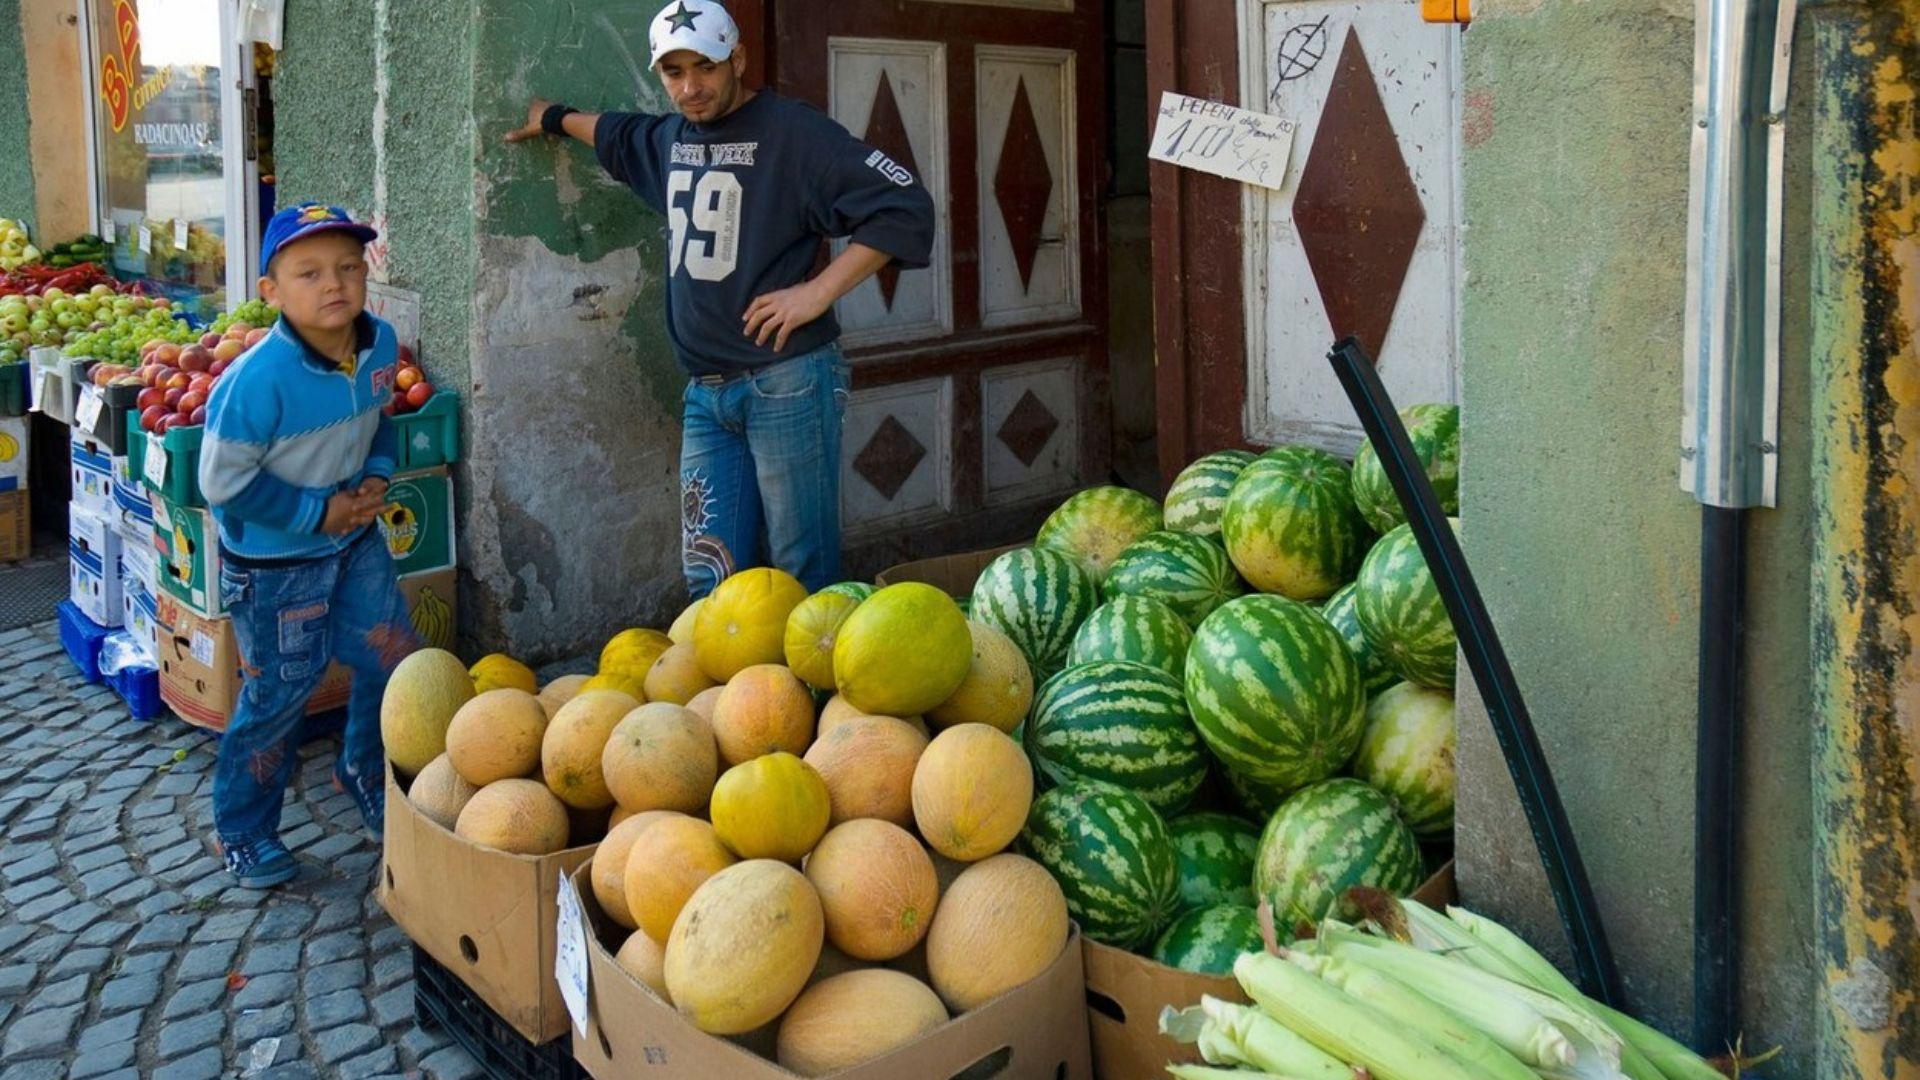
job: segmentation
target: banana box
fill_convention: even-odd
[[[112,480],[112,496],[122,536],[131,542],[136,536],[144,538],[153,525],[153,513],[152,502],[155,497],[133,472],[130,458],[124,455],[110,457]]]
[[[26,489],[28,482],[29,442],[29,418],[25,416],[0,417],[0,493]]]
[[[117,515],[113,493],[113,473],[111,460],[106,447],[76,436],[72,441],[70,449],[71,471],[71,499],[74,504],[111,519]]]
[[[404,577],[454,567],[456,560],[453,487],[449,468],[445,466],[394,476],[388,494],[389,504],[378,523],[396,565],[396,572]]]
[[[96,624],[110,628],[120,627],[123,619],[121,537],[111,526],[108,516],[74,502],[69,507],[70,596],[75,606]]]
[[[155,492],[152,499],[154,545],[158,554],[158,583],[161,591],[174,597],[198,614],[212,618],[223,614],[219,585],[221,561],[217,527],[209,510],[178,505]]]

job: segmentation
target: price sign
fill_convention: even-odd
[[[173,245],[176,249],[184,250],[188,247],[189,237],[189,227],[186,219],[176,219],[174,223],[173,237],[174,235]]]
[[[1166,91],[1162,97],[1149,156],[1154,159],[1267,188],[1280,188],[1283,181],[1296,126],[1291,120]]]
[[[108,244],[114,243],[116,239],[116,222],[110,217],[102,219],[101,232],[101,238]]]
[[[90,385],[82,388],[76,411],[75,426],[84,432],[91,434],[97,433],[97,427],[101,412],[104,407],[104,400],[98,388]]]
[[[212,667],[215,658],[216,642],[212,635],[203,629],[195,629],[192,636],[190,649],[192,657],[203,667]]]
[[[156,491],[163,490],[168,465],[167,454],[161,436],[149,434],[146,441],[146,452],[143,464],[143,477],[148,485]]]
[[[576,1029],[583,1037],[586,1033],[589,986],[584,915],[579,897],[567,875],[563,871],[559,876],[558,908],[555,974],[564,1001]]]
[[[137,235],[137,246],[139,251],[144,254],[151,253],[152,237],[151,230],[144,224],[139,227]]]

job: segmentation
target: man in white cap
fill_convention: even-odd
[[[669,336],[690,380],[684,399],[681,464],[683,568],[693,597],[703,596],[736,569],[772,563],[816,591],[839,578],[839,476],[841,421],[850,385],[831,305],[891,261],[910,269],[928,264],[936,221],[930,195],[911,173],[810,105],[743,85],[746,63],[735,21],[715,0],[674,0],[654,18],[649,31],[651,62],[678,114],[590,113],[536,99],[508,142],[564,134],[594,147],[600,165],[669,219],[667,310]],[[845,250],[816,276],[810,276],[822,238],[847,238]]]

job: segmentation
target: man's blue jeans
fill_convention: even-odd
[[[683,566],[692,598],[703,597],[735,570],[770,564],[793,575],[811,592],[838,581],[840,563],[839,475],[842,421],[850,386],[850,374],[837,345],[830,345],[718,385],[690,380],[684,397],[681,463]]]
[[[419,645],[385,540],[377,528],[368,527],[354,543],[337,555],[285,568],[242,568],[226,563],[220,577],[221,598],[232,618],[245,673],[237,707],[219,746],[212,793],[215,825],[222,844],[230,848],[277,836],[286,785],[296,765],[305,705],[335,657],[354,672],[338,771],[364,780],[381,775],[384,760],[379,728],[379,707],[391,671]]]

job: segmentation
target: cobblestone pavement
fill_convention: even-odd
[[[379,850],[362,836],[354,804],[331,787],[332,739],[306,745],[283,822],[283,835],[303,864],[296,881],[267,893],[236,889],[212,850],[209,794],[216,739],[171,716],[151,724],[133,721],[110,689],[83,684],[59,645],[55,624],[47,622],[0,635],[0,1080],[149,1076],[162,1080],[232,1077],[478,1076],[480,1067],[442,1033],[415,1024],[410,948],[372,895]]]

